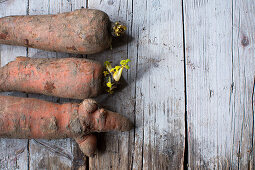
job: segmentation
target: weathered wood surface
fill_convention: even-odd
[[[48,141],[46,140],[11,140],[1,139],[1,157],[0,168],[13,169],[18,169],[16,168],[25,169],[74,169],[85,167],[87,160],[81,153],[77,146],[76,142],[71,139],[55,140]],[[24,2],[18,1],[6,1],[0,4],[1,16],[16,15],[56,14],[57,13],[71,11],[86,5],[86,1],[77,1],[62,3],[62,1],[51,1],[45,0],[29,1],[25,0]],[[68,57],[68,54],[49,52],[33,49],[29,49],[22,47],[15,47],[11,46],[1,45],[1,49],[0,53],[2,66],[6,64],[17,56],[40,57]],[[10,93],[18,96],[29,97],[33,97],[55,102],[65,102],[70,101],[66,99],[62,99],[40,95],[32,94],[27,95],[19,93]]]
[[[231,1],[214,0],[216,1],[198,0],[194,1],[184,0],[184,19],[185,47],[187,75],[187,97],[188,129],[189,167],[192,169],[254,169],[254,150],[253,146],[254,142],[254,93],[255,57],[254,35],[255,27],[255,2],[246,0]]]
[[[181,2],[164,0],[147,2],[133,1],[114,1],[110,0],[106,1],[95,0],[83,1],[79,0],[61,1],[46,0],[30,1],[21,2],[24,7],[24,14],[30,15],[37,14],[53,14],[73,10],[82,6],[92,8],[100,9],[108,13],[112,20],[123,21],[128,27],[128,36],[124,37],[117,44],[113,42],[113,49],[100,54],[88,56],[90,58],[96,59],[102,62],[106,60],[110,60],[117,64],[121,59],[130,58],[132,61],[131,66],[131,70],[125,73],[124,77],[129,84],[121,91],[112,96],[102,96],[97,99],[107,107],[126,115],[136,123],[136,129],[130,132],[120,133],[110,133],[98,135],[99,141],[99,148],[98,155],[86,162],[83,168],[98,169],[176,169],[181,168],[183,164],[184,146],[184,115],[185,111],[184,92],[184,67],[182,19],[182,6]],[[23,163],[29,169],[66,169],[77,168],[77,162],[80,164],[84,163],[78,155],[80,154],[75,145],[70,139],[55,141],[31,140],[27,143],[25,142],[27,155],[21,156],[28,161]],[[16,47],[8,47],[16,50],[23,49],[24,53],[17,54],[32,57],[66,57],[70,55],[48,52],[39,50]],[[5,11],[5,9],[15,5],[19,8],[21,1],[6,1],[1,3],[1,11]],[[1,50],[2,59],[10,61],[16,56],[11,51],[5,50]],[[29,94],[28,97],[35,97],[57,102],[61,100],[60,99],[38,95],[33,95]],[[2,151],[7,160],[8,155],[6,151]],[[3,13],[3,17],[14,13],[7,14]],[[75,157],[76,161],[71,160]],[[15,167],[12,164],[10,168]],[[2,56],[5,51],[6,55]]]
[[[106,143],[104,152],[98,154],[98,156],[90,160],[90,169],[179,169],[183,166],[184,144],[184,115],[185,111],[184,92],[184,74],[182,24],[182,6],[181,2],[165,0],[155,1],[108,1],[92,0],[88,2],[88,7],[100,9],[108,13],[113,21],[118,19],[127,25],[128,29],[127,33],[129,36],[123,38],[123,45],[119,47],[113,46],[113,50],[98,55],[88,56],[102,61],[112,60],[116,63],[125,58],[130,58],[132,62],[130,71],[124,76],[129,85],[120,92],[109,98],[104,102],[107,106],[131,118],[135,122],[136,126],[133,132],[125,133],[107,134],[103,138]]]
[[[135,122],[136,127],[133,131],[121,133],[110,133],[98,134],[99,148],[96,158],[84,159],[74,141],[69,139],[53,141],[39,140],[20,140],[0,139],[0,169],[78,169],[136,169],[179,169],[188,166],[183,164],[185,147],[188,149],[188,165],[190,169],[254,169],[254,87],[255,63],[254,58],[255,2],[246,0],[231,1],[185,0],[181,1],[173,0],[152,0],[146,1],[128,0],[8,0],[4,2],[0,0],[0,16],[23,14],[31,15],[36,14],[53,14],[68,11],[83,7],[100,9],[108,13],[112,21],[119,20],[126,24],[128,28],[127,32],[128,36],[122,38],[117,44],[113,42],[113,49],[95,55],[83,56],[103,62],[109,60],[116,64],[122,59],[131,58],[131,70],[125,72],[124,77],[128,84],[124,89],[111,96],[104,95],[96,98],[103,105],[128,117]],[[1,66],[12,60],[17,56],[42,57],[68,57],[70,54],[56,53],[18,47],[0,45]],[[6,93],[4,94],[34,97],[57,102],[64,102],[70,100],[37,95],[18,93]],[[188,143],[184,147],[185,131],[185,103],[187,110]]]

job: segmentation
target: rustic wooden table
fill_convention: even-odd
[[[249,0],[224,1],[220,0],[150,0],[146,1],[138,0],[0,0],[0,16],[19,15],[52,14],[70,11],[83,7],[100,9],[108,13],[111,19],[121,21],[127,25],[127,36],[122,38],[118,45],[113,45],[113,49],[99,54],[74,57],[85,57],[101,61],[111,60],[117,63],[122,59],[128,58],[132,59],[131,68],[124,76],[128,83],[126,88],[112,96],[104,96],[98,99],[105,106],[125,115],[135,122],[136,127],[132,132],[99,134],[99,148],[96,158],[84,158],[74,141],[69,139],[46,141],[48,140],[28,140],[0,139],[0,169],[101,169],[179,169],[187,166],[191,169],[254,169],[254,115],[255,53],[255,1]],[[0,45],[0,54],[2,67],[17,56],[40,57],[66,57],[74,55],[41,51],[34,49],[4,45]],[[65,102],[69,100],[38,95],[18,93],[3,93],[7,95],[16,95],[26,97],[35,97],[56,102]]]

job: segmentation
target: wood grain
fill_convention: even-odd
[[[53,14],[70,11],[78,8],[85,7],[100,9],[106,12],[113,21],[120,21],[126,24],[128,35],[113,43],[113,49],[87,57],[102,62],[109,60],[116,64],[122,59],[131,58],[131,70],[124,73],[124,78],[127,83],[122,90],[111,96],[103,95],[97,98],[102,105],[114,111],[120,112],[134,121],[136,127],[132,132],[98,134],[99,147],[97,156],[88,160],[84,159],[75,142],[70,139],[48,141],[44,140],[32,140],[0,139],[0,169],[127,169],[178,169],[183,168],[185,115],[185,89],[184,80],[186,76],[186,82],[188,137],[188,165],[190,169],[254,169],[254,111],[255,57],[254,37],[255,23],[254,17],[255,11],[255,2],[242,0],[237,1],[207,0],[180,1],[174,0],[151,0],[147,1],[129,0],[36,0],[0,0],[0,17],[11,15]],[[0,45],[1,67],[18,56],[41,57],[69,57],[69,54],[57,53],[4,45]],[[28,96],[56,102],[66,102],[71,100],[38,95],[30,94]],[[3,95],[27,96],[27,94],[10,92]],[[186,75],[184,71],[184,57],[186,65]]]
[[[231,168],[246,169],[254,169],[254,156],[255,152],[254,147],[254,102],[255,68],[255,38],[254,34],[255,30],[255,22],[254,18],[255,14],[255,1],[233,1],[233,42],[232,73],[232,80],[233,80],[230,106],[233,117],[231,121],[231,125],[233,130],[232,140],[231,157]]]
[[[117,132],[107,133],[98,135],[98,152],[95,158],[90,158],[89,165],[89,169],[130,169],[131,164],[132,160],[133,144],[134,142],[133,137],[134,135],[132,131],[130,132],[122,132],[124,133]],[[99,103],[105,107],[122,114],[128,117],[133,121],[134,115],[134,105],[135,101],[134,92],[134,85],[131,85],[112,95],[103,95],[98,98]],[[120,21],[127,25],[128,31],[128,35],[130,30],[131,18],[130,10],[129,8],[131,5],[129,1],[104,1],[94,0],[92,1],[88,1],[88,8],[97,9],[101,10],[107,13],[113,22]],[[113,62],[113,65],[118,64],[123,59],[129,58],[127,53],[129,37],[125,36],[127,37],[123,37],[118,41],[113,43],[113,50],[108,50],[100,54],[88,55],[88,58],[100,61],[102,63],[107,60]],[[123,76],[126,81],[131,84],[131,74],[133,77],[135,72],[130,73],[125,71]],[[136,68],[132,66],[132,70]],[[130,58],[132,61],[133,63],[133,58]]]
[[[179,169],[183,167],[184,144],[184,117],[185,113],[184,90],[183,44],[182,15],[182,5],[180,1],[165,0],[155,1],[134,1],[133,6],[133,21],[132,34],[136,42],[133,47],[137,47],[136,55],[137,59],[136,96],[136,121],[137,127],[135,135],[135,140],[134,169]],[[135,55],[135,52],[129,55]]]
[[[121,59],[131,58],[132,62],[130,71],[124,73],[124,78],[127,84],[122,90],[111,96],[103,95],[97,98],[100,103],[111,110],[119,112],[130,118],[136,124],[136,128],[131,132],[99,134],[99,146],[98,154],[95,158],[89,159],[89,163],[82,168],[97,169],[178,169],[183,168],[184,144],[185,102],[183,38],[182,9],[182,2],[175,0],[160,0],[142,1],[134,0],[130,1],[126,0],[120,0],[116,1],[110,0],[105,1],[99,0],[88,0],[88,5],[85,0],[55,1],[39,0],[37,1],[26,1],[27,5],[27,14],[53,14],[73,10],[82,6],[92,8],[100,9],[109,14],[110,18],[114,21],[120,21],[126,24],[128,29],[127,34],[129,35],[122,38],[117,42],[113,42],[113,50],[109,50],[103,53],[89,56],[87,57],[103,62],[107,60],[113,61],[113,64],[118,64]],[[65,169],[78,168],[78,165],[86,163],[80,159],[80,153],[77,149],[74,142],[69,139],[56,141],[34,140],[29,140],[29,156],[28,169]],[[23,54],[32,57],[65,57],[70,56],[67,54],[55,53],[42,51],[33,49],[29,49]],[[38,95],[29,95],[29,97],[34,97],[57,102],[63,102],[68,100]]]
[[[183,166],[184,144],[184,117],[185,113],[184,90],[184,77],[182,23],[182,6],[181,2],[177,1],[156,0],[152,1],[111,1],[89,0],[88,7],[100,9],[108,13],[113,21],[118,20],[122,21],[127,24],[129,37],[123,38],[124,44],[117,47],[113,43],[113,50],[96,56],[95,58],[102,62],[106,60],[111,60],[116,63],[125,58],[131,58],[131,70],[123,77],[128,81],[128,86],[120,92],[106,99],[103,104],[131,118],[135,122],[136,126],[133,132],[120,134],[113,134],[109,133],[101,137],[105,143],[104,152],[99,154],[96,158],[90,160],[90,169],[179,169]],[[119,44],[123,44],[121,40]]]
[[[188,126],[189,169],[253,169],[254,159],[253,139],[254,133],[254,113],[253,109],[254,105],[253,99],[254,89],[254,73],[255,69],[254,60],[254,6],[254,2],[248,1],[234,1],[230,2],[217,0],[213,1],[203,1],[205,0],[190,1],[184,0],[184,14],[186,67],[187,73],[187,96]]]

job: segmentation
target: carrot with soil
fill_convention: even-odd
[[[103,67],[100,63],[90,60],[78,58],[63,58],[59,59],[53,58],[47,59],[39,58],[17,57],[16,60],[9,63],[5,66],[0,69],[0,91],[20,91],[30,93],[38,93],[53,96],[66,98],[81,99],[95,97],[100,94],[102,81],[101,83]]]
[[[112,23],[107,14],[99,10],[91,9],[80,9],[72,12],[63,13],[55,15],[45,15],[23,16],[11,16],[0,18],[0,44],[18,45],[50,51],[62,52],[80,54],[91,54],[100,52],[110,47],[113,36],[121,36],[127,28],[118,22]]]
[[[47,59],[43,58],[39,58],[17,57],[16,60],[9,63],[5,66],[0,69],[0,91],[19,91],[29,93],[36,93],[59,97],[77,99],[82,99],[94,97],[98,96],[105,88],[109,88],[109,81],[112,74],[113,79],[110,85],[116,88],[116,83],[112,85],[113,83],[118,81],[121,75],[123,68],[116,67],[117,69],[113,68],[105,75],[106,71],[103,72],[103,66],[99,63],[91,60],[79,58],[53,58]],[[103,82],[103,77],[107,78],[107,82]],[[111,87],[111,92],[113,91],[113,87]],[[103,83],[108,86],[103,86]],[[106,67],[109,68],[109,65]]]
[[[88,134],[95,132],[120,131],[129,131],[133,126],[131,122],[128,119],[121,115],[102,108],[99,108],[95,101],[91,99],[84,100],[81,104],[73,103],[58,104],[30,98],[25,98],[6,96],[0,96],[0,137],[27,139],[48,139],[73,138],[76,140],[84,154],[91,156],[95,150],[96,144],[96,138]]]

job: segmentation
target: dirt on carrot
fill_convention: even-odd
[[[94,97],[98,96],[102,90],[102,75],[103,67],[100,63],[90,60],[79,58],[54,58],[48,59],[38,58],[18,57],[16,60],[9,63],[5,66],[0,69],[0,91],[18,91],[30,93],[36,93],[65,98],[82,99]]]
[[[91,54],[100,52],[110,47],[112,40],[111,32],[115,36],[121,36],[127,28],[119,23],[120,22],[111,23],[107,14],[99,10],[91,9],[79,9],[74,11],[53,15],[41,15],[19,16],[12,16],[0,18],[0,44],[18,45],[50,51],[71,53],[80,54]]]
[[[96,148],[96,140],[94,136],[89,135],[94,132],[123,131],[127,131],[132,129],[133,125],[128,119],[121,115],[99,107],[94,100],[88,99],[84,100],[81,104],[73,103],[58,104],[30,98],[24,98],[8,96],[0,96],[0,136],[10,138],[33,139],[47,139],[72,138],[76,140],[85,154],[92,155],[93,150]]]

